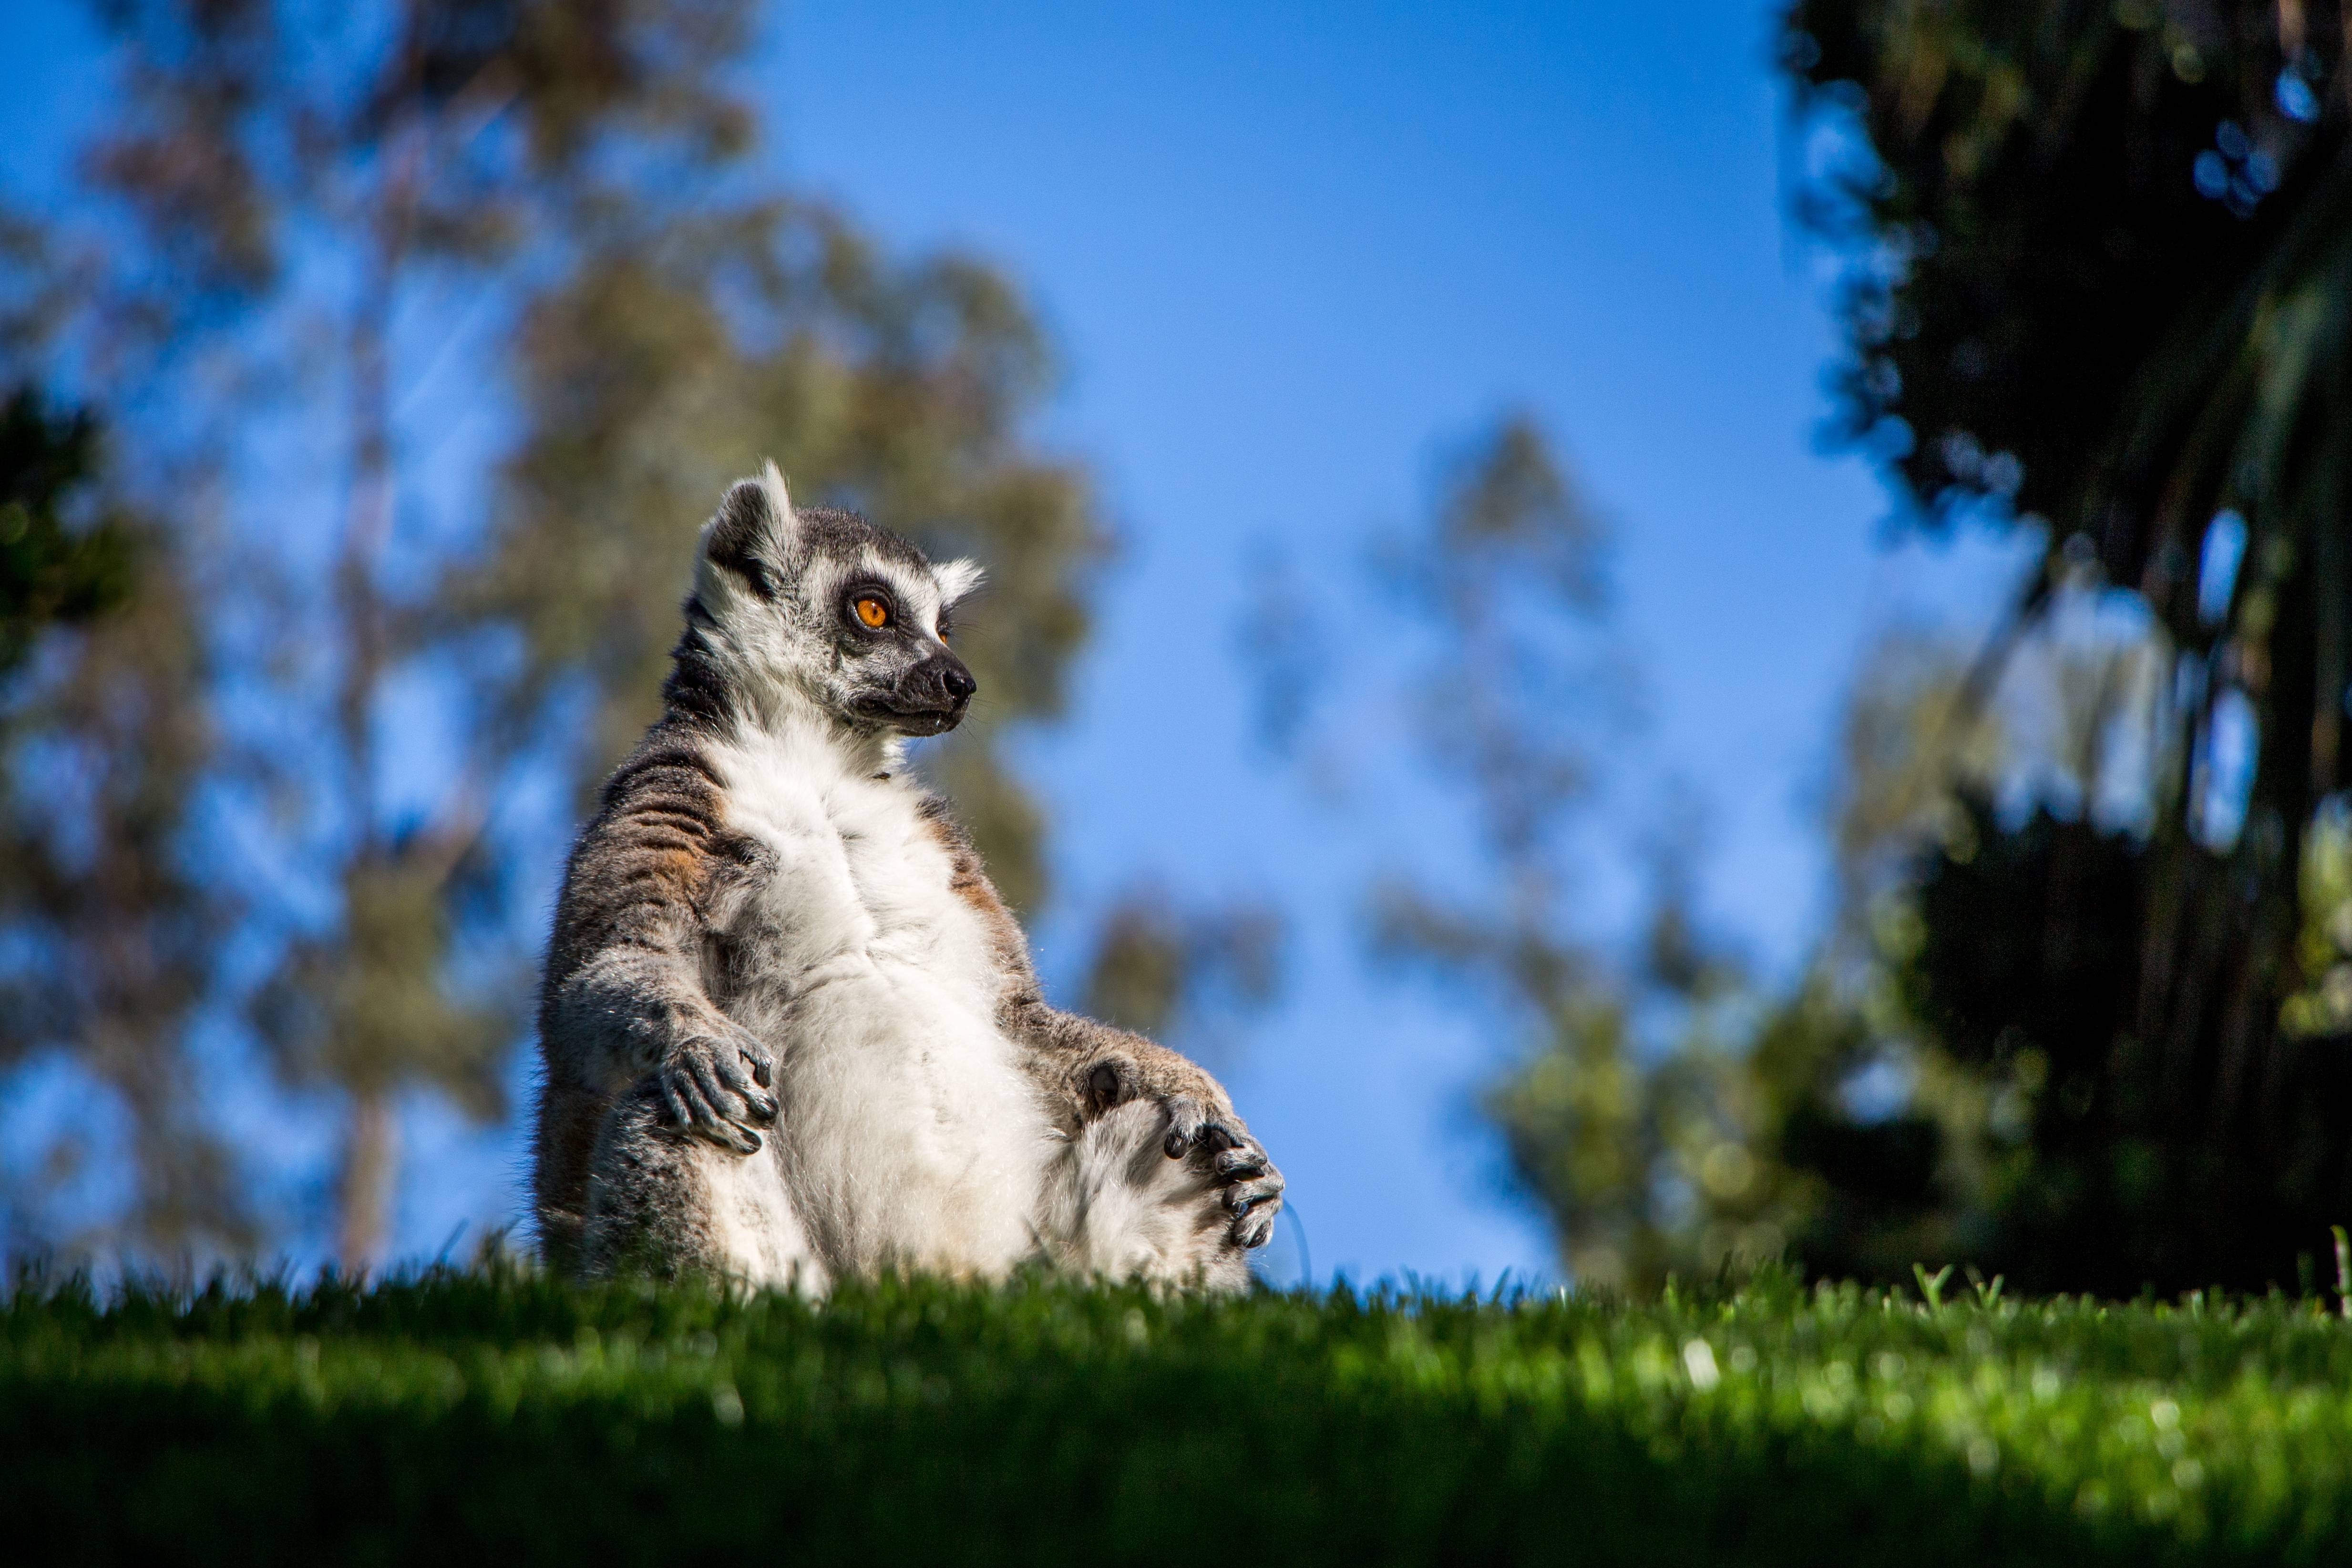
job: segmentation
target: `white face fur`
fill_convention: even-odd
[[[770,463],[760,478],[738,482],[701,531],[694,594],[739,673],[772,698],[800,699],[853,730],[935,736],[960,723],[976,685],[949,646],[952,606],[979,584],[981,570],[968,559],[935,565],[906,540],[847,513],[819,508],[794,509],[777,467]]]

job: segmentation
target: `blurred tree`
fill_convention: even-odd
[[[1654,851],[1651,915],[1637,959],[1614,967],[1552,941],[1523,948],[1511,983],[1547,1019],[1525,1059],[1486,1098],[1522,1180],[1559,1226],[1565,1261],[1580,1281],[1650,1291],[1671,1271],[1689,1276],[1786,1253],[1817,1274],[1900,1281],[1917,1260],[1978,1259],[2031,1192],[2020,1184],[2041,1086],[2038,1057],[1953,1049],[1937,1027],[1922,977],[1942,956],[1937,932],[1976,933],[2010,912],[1948,911],[1958,884],[1924,880],[1921,867],[1987,865],[1986,843],[2037,842],[2053,830],[2100,836],[2079,821],[2057,825],[2045,810],[2008,830],[1992,803],[2083,759],[2087,749],[2069,728],[2037,734],[2030,719],[2056,712],[2116,651],[2063,646],[2040,632],[2030,636],[1989,706],[1965,701],[1969,663],[1944,643],[1894,633],[1868,657],[1847,709],[1831,826],[1838,895],[1832,925],[1793,988],[1777,995],[1702,933],[1692,914],[1693,829],[1673,821]],[[2053,981],[2049,1006],[2081,1005],[2081,974]],[[2017,997],[2016,976],[1987,975],[1962,983],[2000,985]],[[1975,952],[2001,947],[1979,933]]]
[[[45,1051],[68,1051],[121,1103],[139,1156],[127,1205],[112,1223],[61,1201],[103,1152],[102,1113],[86,1109],[38,1146],[25,1139],[13,1152],[21,1179],[0,1185],[0,1246],[154,1254],[234,1250],[254,1235],[234,1162],[203,1113],[187,1037],[213,978],[222,937],[215,903],[188,873],[178,843],[194,808],[193,785],[212,755],[203,652],[194,636],[189,592],[171,548],[119,507],[101,501],[100,430],[87,411],[54,411],[27,385],[0,408],[0,1068],[17,1065]]]
[[[1232,1055],[1232,1031],[1240,1016],[1269,1004],[1280,985],[1285,924],[1277,908],[1255,899],[1189,905],[1163,886],[1145,881],[1130,887],[1112,903],[1101,922],[1085,989],[1086,1011],[1120,1028],[1181,1043],[1192,1054],[1214,1064]]]
[[[2352,1207],[2352,1038],[2307,997],[2325,981],[2327,848],[2308,840],[2344,787],[2352,390],[2352,88],[2340,12],[2282,0],[2049,0],[2031,5],[1801,0],[1782,33],[1806,172],[1798,213],[1851,257],[1840,301],[1850,349],[1841,378],[1841,432],[1886,461],[1920,527],[1942,529],[1961,515],[2048,523],[2049,559],[1968,684],[1978,703],[2072,578],[2130,585],[2155,619],[2147,647],[2178,703],[2157,719],[2137,822],[2102,819],[2095,788],[2022,815],[1974,802],[1964,831],[1928,850],[1916,875],[1920,938],[1906,962],[1903,988],[1940,1059],[2008,1086],[2027,1131],[1997,1178],[1976,1259],[2029,1286],[2121,1291],[2284,1281]],[[2095,750],[2116,733],[2101,714],[2138,705],[2146,679],[2108,685],[2093,674],[2074,733]]]
[[[120,603],[129,592],[129,556],[121,528],[110,519],[83,519],[79,528],[66,510],[77,489],[86,487],[97,467],[98,432],[94,419],[85,411],[51,412],[37,391],[27,384],[16,389],[0,406],[0,678],[16,670],[44,627],[58,622],[80,622]]]
[[[1384,572],[1435,640],[1420,677],[1416,728],[1431,762],[1468,798],[1480,847],[1472,887],[1453,889],[1398,875],[1377,892],[1374,914],[1381,948],[1465,984],[1525,1030],[1521,1059],[1486,1094],[1486,1110],[1503,1134],[1514,1176],[1551,1214],[1567,1269],[1584,1284],[1642,1289],[1695,1260],[1702,1244],[1687,1224],[1711,1155],[1716,1186],[1750,1196],[1745,1141],[1724,1124],[1739,1113],[1717,1092],[1727,1087],[1714,1040],[1734,988],[1725,964],[1698,939],[1689,919],[1678,852],[1664,856],[1649,949],[1631,967],[1613,967],[1574,925],[1570,898],[1578,821],[1596,783],[1601,751],[1623,727],[1628,678],[1607,637],[1607,532],[1528,418],[1513,416],[1477,439],[1456,462],[1425,529],[1389,549]],[[1682,1048],[1657,1043],[1661,1011]]]
[[[1732,958],[1696,942],[1681,890],[1669,886],[1657,893],[1640,962],[1615,969],[1550,939],[1526,939],[1493,970],[1538,1020],[1521,1061],[1487,1088],[1483,1107],[1502,1134],[1515,1176],[1544,1207],[1558,1230],[1563,1264],[1580,1285],[1643,1293],[1654,1291],[1669,1274],[1708,1275],[1730,1259],[1778,1258],[1806,1207],[1802,1178],[1775,1162],[1772,1135],[1785,1116],[1777,1082],[1751,1056],[1755,991]],[[1444,951],[1425,926],[1416,935],[1432,951]],[[1455,951],[1479,953],[1457,936]],[[1501,954],[1484,944],[1489,967]]]
[[[1482,850],[1471,888],[1451,890],[1400,879],[1381,890],[1375,911],[1381,946],[1467,984],[1524,1030],[1516,1061],[1485,1090],[1482,1108],[1501,1134],[1514,1178],[1552,1220],[1565,1269],[1583,1286],[1651,1292],[1671,1273],[1711,1274],[1729,1259],[1768,1260],[1807,1237],[1824,1209],[1821,1166],[1867,1160],[1905,1168],[1934,1165],[1936,1146],[1919,1152],[1915,1127],[1866,1125],[1846,1110],[1839,1091],[1883,1050],[1849,988],[1822,976],[1776,1006],[1696,917],[1694,878],[1700,837],[1696,804],[1672,793],[1649,848],[1650,910],[1633,954],[1614,956],[1576,926],[1573,870],[1582,821],[1612,743],[1622,737],[1633,681],[1608,632],[1606,532],[1526,419],[1503,422],[1459,463],[1423,535],[1392,552],[1388,570],[1435,639],[1423,674],[1419,732],[1432,760],[1468,795]],[[1933,1170],[1911,1177],[1925,1191]]]
[[[959,641],[983,684],[971,720],[930,757],[1017,904],[1043,898],[1038,816],[1003,759],[1009,727],[1057,711],[1065,667],[1087,632],[1087,579],[1106,541],[1081,473],[1031,451],[1025,424],[1052,382],[1040,334],[1009,285],[966,258],[887,263],[837,214],[776,192],[751,159],[758,118],[735,86],[754,19],[751,0],[393,0],[323,14],[248,0],[142,0],[101,8],[117,43],[120,99],[83,160],[93,202],[55,225],[83,266],[67,304],[77,330],[59,360],[119,411],[138,489],[173,544],[187,703],[110,707],[96,755],[176,793],[139,853],[158,877],[188,859],[174,839],[190,800],[212,789],[235,813],[240,863],[197,857],[204,930],[268,939],[278,955],[250,1011],[288,1083],[331,1092],[346,1110],[336,1176],[336,1250],[355,1266],[382,1255],[398,1169],[397,1100],[413,1086],[436,1089],[478,1117],[501,1114],[523,949],[540,937],[520,868],[552,855],[517,805],[548,785],[576,804],[652,715],[698,524],[728,481],[773,455],[804,498],[846,503],[940,550],[977,555],[992,577]],[[196,723],[210,699],[232,743],[219,754],[174,749],[172,725]],[[487,524],[464,515],[489,427]],[[195,511],[216,505],[224,526],[198,531]]]
[[[1922,862],[1987,865],[1972,846],[2000,831],[1994,798],[2116,803],[2148,769],[2159,664],[2146,623],[2077,571],[1990,681],[1945,643],[1893,633],[1867,659],[1846,714],[1831,825],[1837,875],[1836,921],[1795,988],[1775,996],[1706,932],[1696,915],[1696,811],[1671,803],[1650,844],[1650,910],[1635,953],[1613,958],[1574,927],[1567,857],[1629,676],[1608,651],[1601,590],[1605,541],[1528,425],[1507,425],[1462,468],[1427,533],[1391,563],[1438,637],[1425,685],[1423,737],[1443,768],[1469,787],[1486,853],[1474,894],[1391,884],[1381,904],[1381,932],[1390,948],[1468,980],[1526,1023],[1524,1052],[1484,1097],[1518,1181],[1553,1219],[1566,1268],[1582,1283],[1649,1291],[1666,1279],[1790,1253],[1818,1272],[1905,1280],[1917,1259],[1975,1256],[2016,1214],[2038,1085],[2032,1061],[1983,1050],[1952,1051],[1934,1028],[1927,977],[1945,957],[1937,932],[1977,933],[1994,915],[1947,911],[1962,883],[1922,880]],[[2053,978],[2050,1004],[2081,1002],[2081,975]]]

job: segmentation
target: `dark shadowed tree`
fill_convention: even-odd
[[[87,499],[99,465],[97,421],[85,410],[51,410],[36,388],[20,385],[0,403],[0,678],[16,669],[46,627],[60,622],[82,622],[122,601],[131,587],[129,549],[120,522],[101,516],[73,516],[73,502]]]
[[[2028,1285],[2119,1291],[2286,1281],[2352,1208],[2352,1014],[2326,1005],[2331,841],[2312,838],[2346,789],[2347,628],[2352,618],[2346,507],[2352,502],[2352,86],[2339,8],[2261,0],[2049,0],[2023,5],[1807,0],[1788,11],[1782,46],[1796,90],[1801,217],[1851,257],[1840,305],[1850,348],[1839,382],[1842,434],[1883,456],[1916,527],[1937,530],[1965,515],[2046,526],[2050,556],[1969,680],[1978,701],[2072,574],[2087,572],[2141,596],[2171,672],[2141,823],[2105,822],[2086,800],[2044,800],[2021,821],[1979,803],[1954,843],[1930,849],[1917,873],[1921,937],[1906,962],[1906,994],[1941,1057],[2016,1097],[2026,1134],[2000,1174],[1976,1260]]]

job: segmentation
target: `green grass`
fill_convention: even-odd
[[[21,1289],[0,1312],[0,1537],[51,1560],[390,1563],[480,1558],[579,1563],[916,1558],[950,1561],[1838,1563],[1851,1561],[2323,1562],[2352,1547],[2352,1327],[2312,1301],[1945,1301],[1779,1281],[1642,1307],[1546,1296],[1505,1302],[1395,1292],[1206,1301],[1037,1281],[994,1292],[913,1281],[852,1290],[825,1306],[667,1287],[577,1288],[497,1270],[445,1273],[365,1289],[216,1288],[197,1293]]]

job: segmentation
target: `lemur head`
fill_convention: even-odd
[[[740,676],[802,697],[847,727],[869,733],[931,737],[959,724],[977,687],[970,671],[948,646],[951,607],[979,583],[981,570],[967,559],[934,565],[910,542],[849,512],[817,507],[795,508],[772,462],[759,477],[737,482],[701,531],[689,618],[729,654]]]

